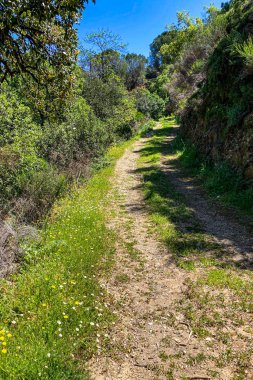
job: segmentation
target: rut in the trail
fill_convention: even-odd
[[[223,348],[223,342],[219,347],[210,344],[209,340],[197,338],[193,332],[190,325],[178,307],[185,291],[187,281],[193,279],[198,274],[185,271],[176,267],[171,255],[152,233],[148,215],[141,188],[142,182],[141,176],[137,174],[137,161],[139,153],[146,143],[147,139],[142,139],[134,144],[132,150],[127,150],[122,158],[118,162],[114,179],[115,187],[112,197],[117,216],[110,222],[110,226],[120,235],[115,261],[115,265],[111,278],[104,284],[114,300],[114,306],[119,318],[116,324],[109,333],[111,342],[105,353],[93,358],[89,364],[92,380],[171,380],[192,379],[199,380],[212,379],[209,374],[217,370],[214,363],[219,354],[219,350]],[[233,239],[233,226],[225,221],[221,224],[220,216],[214,229],[208,230],[224,243],[236,251],[236,254],[241,255]],[[218,370],[219,380],[233,380],[233,366],[226,366]],[[196,212],[206,227],[210,224],[213,214],[204,217],[204,210],[205,204],[203,199],[200,206],[200,213]],[[190,365],[189,358],[201,356],[204,352],[207,358],[205,362],[200,361]],[[195,197],[190,206],[197,210],[197,204],[200,200]],[[163,160],[162,166],[164,170],[172,170]],[[172,175],[176,178],[176,174],[174,170]]]

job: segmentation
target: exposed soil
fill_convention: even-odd
[[[217,369],[215,362],[223,348],[227,348],[225,343],[211,344],[214,338],[199,339],[193,332],[183,313],[178,306],[183,301],[187,287],[187,282],[194,280],[198,276],[198,272],[188,272],[179,268],[174,264],[172,256],[153,233],[141,188],[143,179],[136,170],[140,150],[144,147],[147,139],[140,139],[132,148],[127,150],[117,164],[114,180],[114,190],[112,195],[116,217],[110,221],[110,228],[114,229],[119,236],[119,240],[113,273],[109,279],[105,280],[107,290],[112,297],[118,320],[108,333],[110,337],[110,345],[89,363],[91,379],[96,380],[174,380],[188,379],[193,380],[201,380],[217,378],[223,380],[234,380],[234,368],[232,364]],[[229,220],[216,209],[211,210],[202,192],[190,178],[183,177],[172,163],[163,158],[161,166],[171,177],[178,191],[182,193],[205,229],[218,242],[232,251],[236,260],[248,260],[252,253],[252,241],[245,229],[236,222]],[[205,360],[197,360],[204,352]],[[253,379],[253,374],[248,373],[248,379]],[[168,137],[168,143],[175,137]]]

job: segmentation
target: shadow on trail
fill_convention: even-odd
[[[246,227],[224,214],[208,201],[203,191],[194,179],[185,177],[180,169],[180,163],[178,158],[166,159],[166,155],[175,153],[173,145],[173,141],[177,133],[177,129],[170,126],[154,130],[152,138],[147,142],[146,146],[138,151],[148,166],[136,170],[135,172],[143,176],[143,187],[145,194],[145,199],[155,223],[158,219],[158,227],[163,229],[163,239],[172,253],[175,261],[179,264],[191,261],[195,263],[210,260],[214,265],[222,267],[230,265],[239,267],[243,269],[253,269],[253,239],[248,233]],[[157,165],[162,155],[162,165]]]

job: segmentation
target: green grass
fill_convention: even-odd
[[[238,271],[229,270],[221,269],[212,269],[207,272],[205,276],[200,280],[200,284],[207,285],[212,288],[217,288],[221,290],[225,289],[229,289],[233,293],[236,300],[232,307],[242,311],[249,312],[253,312],[252,295],[253,297],[253,278],[250,272],[243,278],[241,273]]]
[[[103,346],[102,336],[113,318],[108,308],[108,297],[98,283],[98,276],[108,270],[113,260],[115,236],[106,226],[107,207],[111,200],[109,193],[111,186],[110,178],[113,174],[114,164],[122,154],[129,142],[109,150],[108,159],[111,164],[98,171],[85,187],[74,189],[72,193],[58,202],[53,209],[51,217],[45,226],[39,243],[30,242],[25,244],[25,261],[19,272],[7,279],[2,279],[0,285],[1,296],[0,307],[0,380],[63,380],[88,379],[89,375],[84,369],[84,364],[92,354]]]
[[[147,134],[152,132],[153,131],[153,127],[154,127],[156,123],[154,120],[150,120],[142,126],[139,132],[139,136],[141,137],[145,137]]]
[[[197,150],[189,141],[185,141],[182,137],[178,136],[172,145],[171,153],[176,155],[177,159],[177,164],[187,172],[187,173],[198,177],[210,196],[227,206],[231,206],[248,213],[252,218],[253,214],[253,188],[248,186],[243,176],[235,172],[235,170],[230,166],[228,162],[223,162],[215,164],[210,164],[199,154]]]
[[[220,247],[210,241],[207,236],[203,232],[191,209],[187,207],[183,198],[175,189],[166,173],[160,168],[161,154],[167,155],[171,150],[171,145],[164,142],[167,136],[169,136],[174,119],[162,120],[163,128],[153,130],[153,135],[147,142],[140,155],[138,172],[142,174],[143,178],[143,189],[146,202],[149,208],[151,218],[155,228],[161,238],[166,244],[172,253],[175,261],[182,268],[188,270],[194,270],[196,265],[200,265],[207,264],[207,257],[206,253],[212,252],[214,257],[220,254]],[[212,258],[209,265],[213,265],[214,261]]]

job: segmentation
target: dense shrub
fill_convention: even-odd
[[[155,93],[151,93],[148,89],[144,88],[139,88],[133,93],[135,93],[137,109],[142,113],[148,117],[150,117],[156,120],[157,120],[163,116],[164,116],[165,110],[165,102],[159,95]]]
[[[0,204],[3,215],[10,211],[18,218],[24,220],[35,221],[43,215],[67,186],[67,180],[74,177],[86,176],[92,161],[103,154],[110,144],[117,140],[127,138],[132,135],[136,124],[136,114],[135,99],[126,89],[119,78],[112,74],[106,83],[97,78],[86,77],[80,70],[76,70],[75,84],[72,93],[72,98],[65,102],[65,108],[57,119],[57,113],[50,117],[43,117],[42,123],[37,112],[40,99],[39,94],[35,100],[36,104],[36,111],[30,105],[32,99],[22,95],[22,87],[16,79],[10,85],[4,84],[0,91],[0,123],[1,127],[0,148]],[[45,107],[45,99],[43,95],[42,100],[42,107]]]
[[[96,116],[103,121],[104,131],[112,142],[116,136],[120,137],[121,135],[126,136],[130,136],[135,123],[136,109],[134,99],[128,92],[124,86],[120,78],[113,74],[106,82],[99,78],[92,78],[87,76],[84,82],[82,94],[88,103],[92,108]]]
[[[231,165],[244,174],[246,178],[252,178],[252,169],[253,165],[251,149],[252,145],[252,121],[250,116],[253,110],[252,105],[253,73],[251,64],[252,46],[251,30],[253,26],[252,19],[253,5],[250,1],[234,0],[226,12],[222,13],[220,17],[226,21],[226,33],[218,41],[208,58],[205,77],[200,87],[193,95],[189,97],[181,114],[184,132],[198,147],[203,153],[214,161],[228,160]]]
[[[54,168],[42,158],[39,157],[36,147],[36,141],[32,141],[29,134],[24,134],[21,138],[20,136],[11,144],[6,145],[0,149],[0,198],[1,212],[5,213],[11,210],[19,220],[35,220],[51,207],[52,204],[66,186],[66,179],[64,175],[59,175],[55,167]]]
[[[65,122],[58,124],[47,123],[44,127],[44,132],[39,144],[40,146],[40,154],[45,158],[61,167],[65,167],[69,165],[72,160],[88,160],[93,156],[100,155],[108,145],[110,140],[102,122],[97,118],[91,108],[82,97],[78,97],[72,104],[70,108],[65,113]]]
[[[40,129],[38,125],[34,122],[32,113],[29,107],[24,104],[19,97],[15,90],[6,84],[1,87],[0,93],[0,128],[1,132],[0,137],[0,147],[18,140],[18,138],[29,132],[31,140],[35,139],[33,138],[40,133]]]
[[[206,78],[208,61],[210,56],[213,52],[221,38],[226,34],[226,16],[211,6],[207,11],[206,20],[203,22],[189,21],[189,25],[183,33],[188,34],[187,42],[181,45],[180,53],[175,63],[169,67],[167,85],[167,90],[169,94],[170,102],[170,110],[179,114],[184,108],[188,100],[198,89]]]

